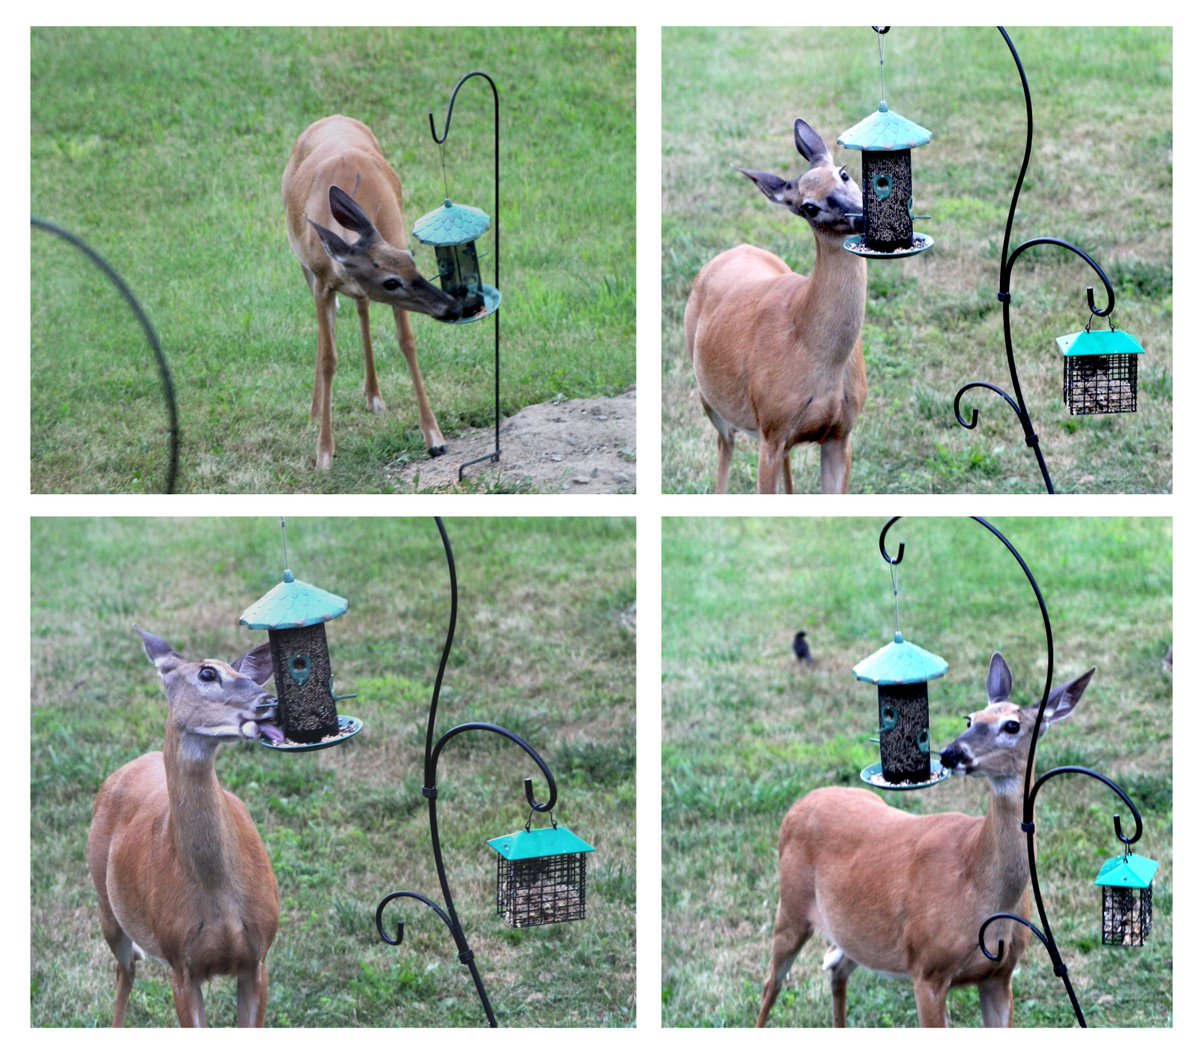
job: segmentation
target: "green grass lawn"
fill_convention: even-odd
[[[1063,492],[1164,492],[1172,488],[1172,38],[1170,29],[1013,29],[1032,89],[1035,124],[1033,151],[1014,226],[1012,247],[1041,235],[1074,242],[1100,262],[1117,291],[1115,322],[1143,343],[1137,415],[1070,417],[1061,401],[1062,365],[1054,337],[1082,329],[1089,318],[1085,288],[1095,283],[1101,305],[1104,291],[1087,265],[1063,250],[1041,248],[1025,253],[1013,270],[1013,338],[1021,385],[1056,488]],[[1042,481],[1015,416],[996,395],[975,390],[963,403],[981,410],[977,431],[963,430],[952,415],[954,394],[968,381],[984,380],[1011,390],[997,292],[1004,225],[1025,142],[1025,113],[1019,78],[1004,42],[993,28],[898,30],[886,35],[886,92],[891,107],[934,131],[932,144],[913,153],[915,211],[932,216],[917,225],[937,241],[932,251],[908,260],[871,263],[863,340],[870,393],[854,433],[853,492],[1042,492]],[[836,146],[836,137],[877,106],[879,89],[876,35],[867,29],[664,29],[662,250],[663,488],[665,492],[711,492],[715,484],[716,436],[700,407],[683,337],[683,311],[696,274],[712,257],[744,241],[777,252],[799,273],[809,273],[816,255],[806,222],[769,203],[730,163],[793,178],[806,166],[793,145],[792,123],[800,115],[822,134],[838,160],[860,179],[860,156]],[[742,436],[735,451],[730,491],[754,491],[758,443]],[[809,444],[792,453],[798,491],[817,491],[819,452]]]
[[[745,519],[665,519],[663,526],[663,1021],[670,1026],[750,1026],[757,1015],[777,900],[777,843],[780,824],[792,802],[820,785],[860,786],[858,772],[879,757],[868,738],[877,726],[875,689],[852,679],[850,668],[889,640],[893,629],[891,579],[876,546],[882,521]],[[1172,637],[1172,545],[1169,519],[1040,519],[996,521],[1031,567],[1045,597],[1054,628],[1055,684],[1062,684],[1095,665],[1098,671],[1072,719],[1049,730],[1038,751],[1039,771],[1070,764],[1090,766],[1121,784],[1141,810],[1146,830],[1135,851],[1162,862],[1154,884],[1154,928],[1146,947],[1100,946],[1100,896],[1092,883],[1104,859],[1120,854],[1110,818],[1123,806],[1094,781],[1065,775],[1046,785],[1037,798],[1040,879],[1051,923],[1090,1026],[1169,1026],[1172,1021],[1172,683],[1161,662]],[[962,731],[963,715],[986,706],[984,683],[991,653],[1002,650],[1014,673],[1014,701],[1026,706],[1039,701],[1045,674],[1045,640],[1036,602],[1020,569],[1000,543],[968,520],[920,519],[898,523],[888,537],[891,552],[908,543],[900,572],[901,618],[906,638],[947,658],[951,671],[930,685],[931,738],[941,748]],[[823,941],[815,936],[802,950],[770,1019],[773,1026],[828,1026],[831,1020]],[[1071,1007],[1042,947],[1033,940],[1014,977],[1016,1025],[1072,1026]],[[915,1026],[912,985],[857,970],[849,981],[848,1012],[851,1026]],[[885,794],[888,803],[910,811],[984,813],[987,791],[982,779],[956,778],[923,792]],[[949,1007],[955,1026],[980,1026],[977,994],[965,987],[951,993]],[[806,629],[816,664],[801,667],[790,651],[794,632]]]
[[[441,698],[438,732],[472,719],[499,723],[525,738],[545,757],[559,785],[556,818],[597,847],[588,864],[587,920],[514,931],[495,915],[495,856],[484,841],[520,828],[528,813],[521,781],[538,770],[516,747],[487,734],[456,737],[441,757],[439,825],[452,892],[501,1026],[625,1026],[633,1024],[635,929],[634,527],[631,520],[448,520],[461,584],[458,633]],[[389,908],[388,923],[407,922],[403,946],[386,947],[374,931],[374,908],[388,892],[407,888],[440,900],[421,788],[426,713],[450,607],[442,549],[431,519],[290,520],[291,562],[297,576],[348,597],[351,610],[327,630],[337,688],[358,697],[338,708],[365,721],[365,730],[343,747],[314,753],[283,755],[249,744],[220,750],[217,774],[249,806],[271,858],[282,896],[281,929],[268,959],[271,982],[268,1023],[275,1026],[481,1026],[486,1020],[444,925],[425,907]],[[188,657],[235,658],[265,636],[236,626],[240,612],[276,582],[282,565],[278,524],[270,520],[35,519],[32,526],[31,1019],[35,1026],[98,1026],[112,1021],[113,958],[100,933],[96,897],[86,869],[85,845],[94,794],[110,771],[162,743],[166,699],[131,624],[159,633]],[[127,1024],[174,1026],[169,971],[159,964],[141,965]],[[208,989],[209,1021],[228,1026],[235,1018],[234,981],[217,978]]]
[[[177,383],[183,438],[180,490],[201,492],[387,491],[386,464],[425,456],[412,388],[389,310],[376,305],[372,325],[386,417],[371,416],[363,398],[364,369],[354,305],[341,302],[333,414],[337,457],[328,475],[314,470],[316,430],[309,417],[316,349],[316,310],[286,236],[279,182],[293,142],[311,121],[340,111],[371,125],[404,185],[407,224],[443,202],[442,156],[429,131],[427,113],[433,111],[440,132],[451,90],[461,75],[480,68],[496,80],[501,104],[502,412],[553,399],[617,394],[634,383],[634,34],[631,28],[179,29],[36,29],[32,35],[31,179],[33,212],[82,236],[124,276],[157,327]],[[132,315],[113,289],[74,249],[37,231],[32,242],[31,487],[36,492],[160,491],[166,478],[167,425],[151,354]],[[454,326],[412,316],[427,391],[454,458],[454,434],[492,421],[492,324]],[[485,81],[475,79],[459,94],[443,159],[454,199],[492,211],[492,98]],[[412,244],[424,275],[437,273],[432,250]],[[478,245],[489,255],[495,242],[489,234]]]

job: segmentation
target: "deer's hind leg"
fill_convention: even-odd
[[[777,912],[770,965],[763,987],[762,1001],[755,1026],[760,1028],[766,1026],[768,1016],[796,957],[813,932],[811,924],[805,919],[794,919],[788,916],[782,901]]]
[[[846,1028],[846,1002],[848,978],[857,966],[856,962],[847,957],[841,949],[835,946],[827,952],[822,967],[830,973],[833,1019],[833,1027]]]
[[[446,450],[445,442],[428,400],[418,363],[415,341],[407,311],[397,307],[393,307],[399,342],[409,370],[418,404],[419,426],[425,440],[429,455],[435,457],[445,454]]]
[[[702,407],[718,433],[718,466],[715,492],[719,494],[728,493],[728,476],[730,468],[736,431],[701,395]]]

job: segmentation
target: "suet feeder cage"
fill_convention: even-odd
[[[1142,946],[1152,928],[1152,882],[1159,865],[1157,861],[1127,852],[1124,856],[1113,858],[1104,863],[1094,883],[1102,888],[1102,943],[1110,945]]]
[[[929,130],[889,110],[886,102],[881,101],[878,110],[843,133],[838,140],[840,146],[862,152],[861,184],[863,203],[863,233],[847,239],[843,246],[849,251],[868,258],[899,258],[920,253],[933,246],[933,238],[913,230],[913,190],[910,151],[931,142],[932,134]]]
[[[413,227],[413,235],[422,243],[432,245],[435,250],[442,290],[462,302],[465,316],[457,321],[463,323],[477,321],[494,313],[500,305],[501,296],[497,288],[483,284],[475,242],[490,229],[490,217],[480,209],[453,203],[448,197],[441,207],[421,217]]]
[[[1136,340],[1126,332],[1114,329],[1093,332],[1086,330],[1058,337],[1056,341],[1063,354],[1063,399],[1071,414],[1100,414],[1137,412],[1137,357],[1145,352]]]
[[[532,830],[528,828],[488,841],[489,846],[497,853],[497,911],[514,929],[584,919],[586,911],[586,855],[595,849],[561,825],[550,828]]]
[[[284,736],[283,743],[261,742],[270,748],[295,751],[319,749],[340,744],[361,730],[362,721],[338,714],[336,704],[355,695],[336,696],[324,624],[343,615],[348,608],[348,600],[296,579],[290,569],[285,569],[282,581],[243,612],[239,623],[249,628],[268,630],[278,708],[278,722]]]
[[[930,755],[929,715],[927,681],[943,676],[949,669],[945,660],[905,640],[898,629],[893,641],[860,662],[852,670],[857,679],[878,685],[880,764],[870,765],[860,773],[863,780],[874,787],[897,790],[916,789],[936,784],[950,775]]]

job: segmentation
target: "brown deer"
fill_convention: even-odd
[[[987,707],[968,716],[968,729],[941,752],[941,763],[955,773],[987,778],[990,794],[985,817],[948,813],[919,816],[893,809],[865,789],[823,788],[806,795],[789,810],[780,833],[780,892],[770,964],[756,1026],[763,1027],[796,955],[815,930],[832,944],[823,964],[831,976],[834,1027],[845,1027],[847,976],[860,965],[886,977],[911,979],[921,1026],[946,1027],[946,996],[953,986],[977,985],[984,1026],[1011,1026],[1013,999],[1010,979],[1030,936],[1023,926],[1005,919],[988,928],[989,949],[995,951],[994,939],[1004,940],[1004,953],[996,963],[985,958],[977,943],[980,927],[991,914],[1009,912],[1028,917],[1029,877],[1025,838],[1021,830],[1023,778],[1038,707],[1021,707],[1010,702],[1011,674],[1001,654],[993,655],[987,678]],[[1042,728],[1072,714],[1093,674],[1094,668],[1049,695]]]
[[[758,493],[793,490],[789,451],[801,441],[821,444],[821,492],[845,493],[849,485],[852,429],[866,399],[866,373],[860,338],[866,300],[866,264],[841,248],[846,236],[861,228],[862,196],[846,169],[835,165],[822,138],[802,119],[795,120],[796,148],[811,166],[795,181],[739,168],[772,201],[807,219],[816,241],[816,260],[810,277],[796,274],[775,254],[744,244],[720,254],[700,271],[685,310],[685,334],[703,406],[718,435],[717,493],[725,493],[736,431],[744,431],[759,438]]]
[[[88,865],[98,893],[103,934],[117,960],[117,990],[113,1027],[123,1026],[137,961],[148,954],[170,965],[175,1008],[181,1026],[206,1026],[202,984],[215,975],[236,975],[238,1026],[264,1026],[268,995],[267,954],[278,929],[280,902],[273,870],[254,823],[242,801],[219,785],[213,764],[222,742],[264,738],[282,742],[282,732],[274,723],[275,700],[262,686],[272,675],[269,644],[264,644],[229,665],[217,660],[188,661],[158,637],[140,630],[146,653],[161,676],[169,703],[163,752],[147,753],[111,774],[98,792],[88,842]]]
[[[338,293],[355,300],[365,357],[365,396],[371,413],[385,410],[378,384],[369,327],[369,301],[387,303],[393,308],[400,346],[406,360],[416,394],[420,429],[431,457],[445,453],[445,443],[425,392],[408,312],[415,311],[448,322],[463,316],[462,304],[421,276],[408,249],[400,180],[384,157],[378,139],[364,123],[337,114],[311,124],[296,141],[283,176],[282,185],[289,242],[299,260],[317,308],[318,344],[311,418],[320,420],[317,450],[317,467],[327,470],[332,464],[331,392],[337,361],[334,335]],[[345,240],[351,233],[358,236],[352,243]]]

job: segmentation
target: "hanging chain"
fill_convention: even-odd
[[[884,50],[883,37],[889,27],[885,27],[882,31],[876,28],[878,49],[879,53],[880,79],[880,98],[881,104],[885,102],[884,77]]]
[[[895,563],[889,563],[892,580],[894,602],[896,633],[900,634],[900,620],[898,594],[898,565]]]

